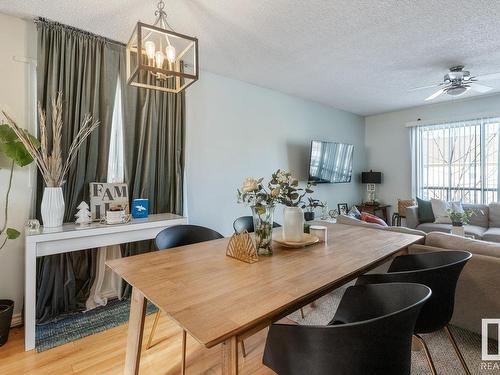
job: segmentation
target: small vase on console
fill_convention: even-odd
[[[44,227],[49,228],[58,227],[62,226],[63,222],[65,207],[64,199],[61,187],[45,187],[42,199],[41,206],[41,212],[42,220]]]
[[[299,207],[293,207],[285,206],[283,212],[283,240],[288,241],[294,242],[298,242],[302,241],[303,237],[304,229],[304,215],[303,210]]]

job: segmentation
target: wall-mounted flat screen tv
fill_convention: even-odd
[[[314,140],[311,143],[309,171],[309,181],[317,183],[351,183],[354,146],[350,144],[318,141]]]

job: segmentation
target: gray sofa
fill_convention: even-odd
[[[492,203],[488,205],[476,204],[463,204],[464,210],[474,209],[478,211],[477,215],[472,216],[469,224],[464,226],[466,235],[474,236],[475,239],[493,242],[500,242],[500,203]],[[420,223],[418,217],[418,206],[411,206],[406,209],[406,226],[409,228],[420,230],[428,233],[433,231],[449,233],[451,229],[451,224],[425,223]]]

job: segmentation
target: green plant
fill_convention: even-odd
[[[305,205],[303,198],[308,194],[313,194],[312,187],[314,183],[307,183],[306,188],[300,188],[298,180],[292,177],[291,173],[279,169],[271,175],[271,180],[265,185],[262,178],[257,179],[249,177],[245,179],[240,189],[237,190],[238,198],[238,203],[243,203],[255,206],[272,205],[276,203],[280,203],[287,206],[298,206]]]
[[[20,232],[13,228],[7,227],[8,217],[9,198],[12,187],[12,183],[14,168],[15,165],[22,167],[30,164],[33,160],[33,159],[13,130],[7,124],[0,124],[0,154],[3,154],[11,160],[7,189],[5,198],[4,217],[3,223],[0,227],[0,251],[5,245],[8,240],[14,240],[20,236]],[[39,147],[39,143],[37,139],[24,130],[23,131],[33,144]]]
[[[308,182],[304,188],[300,188],[298,184],[298,180],[292,177],[291,173],[283,170],[278,169],[272,176],[270,183],[274,190],[278,190],[277,198],[278,202],[286,206],[293,207],[297,207],[304,203],[303,198],[308,194],[312,194],[313,192],[312,188],[315,183]]]
[[[313,197],[308,197],[308,203],[302,205],[302,209],[306,209],[307,211],[311,212],[315,209],[320,207],[321,208],[325,207],[325,203],[324,203],[317,199],[311,198]]]
[[[457,226],[461,226],[469,223],[472,216],[477,215],[477,211],[473,209],[467,210],[460,212],[449,209],[448,210],[448,215],[452,222],[452,225]]]

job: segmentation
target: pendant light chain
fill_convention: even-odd
[[[165,8],[165,4],[164,0],[160,0],[157,5],[157,10],[155,11],[155,15],[157,19],[154,24],[155,26],[159,23],[162,28],[167,28],[171,30],[171,31],[175,31],[170,25],[168,22],[167,18],[167,14],[164,9]]]

